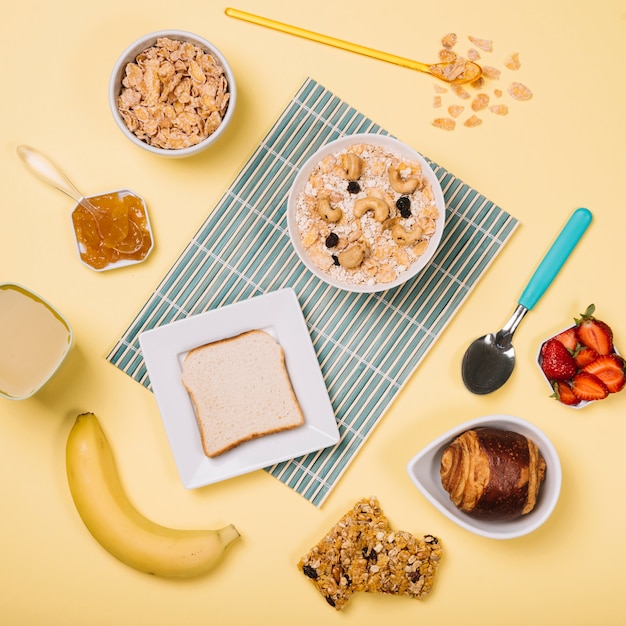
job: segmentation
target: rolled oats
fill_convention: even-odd
[[[127,64],[118,103],[119,110],[128,128],[141,140],[155,147],[174,150],[196,145],[216,131],[225,116],[230,99],[229,88],[223,69],[210,54],[190,42],[161,37],[157,39],[155,45],[141,52],[133,63]]]

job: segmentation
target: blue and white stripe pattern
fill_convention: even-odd
[[[267,468],[270,473],[319,507],[401,389],[518,225],[517,220],[441,167],[429,161],[442,186],[446,205],[446,225],[439,251],[420,275],[401,287],[373,295],[339,291],[316,278],[300,262],[289,240],[286,219],[287,196],[298,168],[319,146],[346,134],[387,132],[310,78],[306,80],[194,237],[106,358],[145,387],[151,387],[137,338],[141,332],[173,321],[285,287],[292,287],[298,296],[338,422],[341,438],[336,446]]]

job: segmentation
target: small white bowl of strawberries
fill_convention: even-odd
[[[543,342],[538,351],[537,362],[556,400],[569,407],[579,409],[593,402],[604,399],[626,388],[626,363],[615,347],[612,328],[605,322],[594,316],[595,307],[592,303],[579,318],[575,318],[575,324],[561,331]]]

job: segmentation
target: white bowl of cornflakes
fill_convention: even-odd
[[[223,135],[233,116],[237,95],[235,79],[231,68],[225,57],[215,45],[200,36],[181,30],[164,30],[149,34],[132,43],[121,55],[114,67],[109,84],[109,102],[114,119],[125,136],[137,146],[157,155],[176,158],[186,157],[197,154],[212,145]]]
[[[434,256],[442,238],[445,221],[445,203],[440,183],[428,162],[414,149],[392,137],[378,134],[358,134],[345,136],[323,146],[306,161],[297,174],[289,195],[287,213],[289,231],[294,248],[302,261],[311,272],[330,285],[347,291],[368,293],[384,291],[401,285],[418,275]]]

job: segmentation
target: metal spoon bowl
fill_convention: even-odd
[[[528,311],[532,309],[550,285],[573,250],[591,222],[592,214],[588,209],[578,208],[572,215],[546,254],[521,295],[514,313],[498,333],[487,334],[473,341],[465,352],[461,366],[463,382],[468,390],[476,394],[488,394],[500,388],[509,378],[514,370],[515,360],[515,352],[512,342],[513,334]]]
[[[463,70],[459,71],[455,61],[432,64],[428,64],[377,50],[298,27],[229,7],[225,9],[225,15],[275,30],[372,58],[429,74],[449,84],[464,84],[474,82],[482,75],[482,68],[477,64],[471,61],[466,61]],[[454,67],[455,71],[449,71]]]

